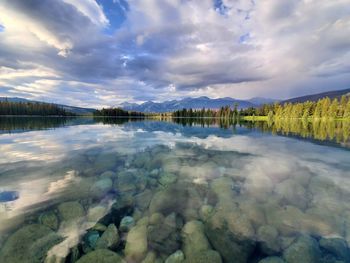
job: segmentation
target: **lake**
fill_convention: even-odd
[[[19,118],[0,118],[0,262],[8,263],[27,262],[72,262],[84,263],[88,262],[201,263],[285,262],[289,263],[312,262],[350,262],[350,150],[350,124],[346,122],[250,122],[238,123],[215,119],[192,119],[160,120],[85,118]]]

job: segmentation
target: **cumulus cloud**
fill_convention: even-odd
[[[288,1],[214,0],[191,1],[175,0],[128,0],[111,1],[103,0],[54,0],[50,1],[28,0],[5,0],[0,3],[0,69],[1,95],[31,97],[35,96],[47,100],[82,105],[90,104],[96,106],[116,105],[126,100],[130,101],[163,100],[170,98],[201,95],[246,98],[252,96],[263,96],[279,98],[326,90],[347,88],[350,78],[350,39],[350,7],[347,0],[321,1],[308,0]],[[69,99],[61,94],[70,94]]]

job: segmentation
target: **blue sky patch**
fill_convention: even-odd
[[[126,19],[127,13],[129,10],[129,6],[126,0],[98,0],[98,2],[103,8],[103,10],[108,19],[110,23],[109,27],[104,31],[108,34],[112,34],[116,29],[120,28],[123,23]]]

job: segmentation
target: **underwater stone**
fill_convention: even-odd
[[[205,250],[207,251],[202,251],[194,254],[192,257],[185,260],[184,263],[222,263],[222,260],[220,255],[217,251],[211,250]],[[227,261],[230,262],[239,262],[234,260],[236,259],[232,259],[232,261]]]
[[[50,228],[55,231],[57,230],[59,225],[59,221],[55,213],[53,212],[45,212],[39,216],[39,221],[41,224],[46,226]]]
[[[156,261],[156,257],[157,259],[156,253],[153,251],[149,251],[146,256],[144,260],[140,263],[155,263]]]
[[[33,263],[40,263],[44,261],[46,257],[46,253],[55,245],[61,242],[63,239],[48,227],[43,225],[37,224],[31,224],[23,227],[10,236],[5,243],[0,252],[0,262],[9,263],[26,263],[24,262]]]
[[[153,194],[151,190],[148,189],[140,193],[135,196],[135,202],[137,207],[142,211],[146,210],[148,208],[152,198]]]
[[[97,231],[102,232],[106,231],[107,227],[104,225],[100,223],[97,223],[90,229],[93,230]]]
[[[146,255],[148,250],[147,235],[147,230],[148,218],[143,218],[138,222],[136,226],[132,227],[128,233],[126,241],[125,250],[124,250],[127,260],[133,262],[139,262],[144,259]]]
[[[88,231],[84,238],[85,243],[91,248],[96,248],[97,241],[99,240],[100,236],[98,231]]]
[[[321,248],[322,248],[328,252],[335,256],[335,258],[339,260],[343,260],[346,262],[350,262],[350,253],[349,248],[346,241],[344,239],[338,238],[322,238],[319,243]]]
[[[90,189],[91,193],[94,197],[102,197],[112,189],[113,185],[113,183],[111,179],[109,178],[103,178],[94,183]]]
[[[203,221],[207,220],[210,216],[213,213],[214,209],[211,205],[203,205],[200,210],[200,216]]]
[[[174,212],[172,214],[166,217],[163,221],[155,223],[157,224],[152,224],[148,227],[147,231],[147,235],[149,246],[153,249],[160,252],[168,255],[174,252],[180,248],[180,243],[181,237],[178,231],[179,227],[180,227],[178,223]]]
[[[134,171],[126,170],[128,171],[123,171],[118,173],[117,175],[117,179],[115,183],[114,188],[119,192],[123,194],[124,193],[130,192],[132,193],[136,191],[138,183],[138,181],[134,174]]]
[[[117,248],[120,239],[119,238],[118,230],[114,224],[110,224],[100,238],[98,239],[96,244],[96,248],[102,249],[104,248],[109,249],[113,249]]]
[[[285,180],[280,183],[275,187],[275,191],[281,200],[282,199],[287,200],[288,203],[301,209],[305,209],[307,207],[308,203],[308,196],[303,186],[296,182],[293,177],[293,179],[289,179]]]
[[[235,234],[230,231],[227,226],[227,221],[223,218],[220,217],[220,213],[214,213],[205,223],[205,233],[214,249],[218,251],[223,258],[226,263],[244,263],[248,261],[248,259],[255,248],[255,243],[254,241]]]
[[[112,178],[116,177],[116,173],[112,171],[107,171],[103,172],[101,175],[100,173],[100,178],[109,178],[114,179]]]
[[[181,214],[185,209],[187,205],[188,199],[189,201],[188,195],[189,197],[188,191],[181,185],[172,185],[167,188],[160,191],[154,194],[150,204],[149,209],[150,213],[160,212],[164,214],[168,214],[173,212],[177,212]]]
[[[126,263],[118,254],[106,249],[98,249],[87,254],[80,258],[76,263]]]
[[[127,232],[135,225],[135,221],[132,216],[127,216],[123,218],[122,219],[120,223],[119,230],[122,232]]]
[[[301,236],[283,252],[283,257],[287,263],[301,263],[299,262],[308,263],[313,263],[318,262],[320,261],[321,253],[317,241],[311,237],[307,236]]]
[[[183,251],[186,257],[186,258],[190,258],[195,254],[201,251],[208,250],[210,247],[208,240],[204,233],[204,226],[202,222],[198,221],[190,221],[185,224],[182,230]]]
[[[259,263],[285,263],[285,261],[279,257],[273,256],[272,257],[268,257],[263,259],[258,262]]]
[[[184,256],[183,252],[181,250],[177,250],[177,251],[170,255],[165,261],[165,263],[181,263],[183,262],[185,257]]]
[[[268,225],[264,225],[259,228],[257,232],[257,239],[260,243],[261,247],[261,249],[264,253],[268,255],[272,255],[277,253],[280,251],[280,247],[278,237],[278,231],[272,226]]]
[[[76,201],[72,201],[70,202],[66,202],[59,205],[58,208],[60,219],[63,221],[68,221],[72,220],[77,219],[84,216],[84,210],[82,206]]]
[[[160,177],[159,182],[161,185],[166,187],[167,186],[176,182],[177,178],[177,176],[171,173],[165,172],[163,173],[161,173]]]

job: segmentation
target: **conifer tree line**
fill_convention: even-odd
[[[96,110],[93,114],[95,116],[116,117],[144,117],[145,115],[144,113],[132,111],[126,111],[120,108],[104,108],[100,110]]]
[[[200,110],[184,109],[173,112],[172,117],[208,117],[231,118],[239,118],[245,116],[268,116],[269,118],[286,119],[305,119],[309,118],[320,119],[334,119],[339,118],[350,119],[350,96],[343,95],[340,100],[336,98],[332,100],[328,97],[323,98],[316,101],[307,101],[303,103],[283,103],[265,104],[259,108],[252,107],[245,109],[237,110],[237,104],[232,108],[228,106],[220,108],[219,110],[205,109]]]
[[[75,114],[68,112],[64,109],[54,104],[47,103],[33,102],[12,102],[5,100],[4,101],[0,101],[0,115],[25,115],[52,116],[71,116]]]

